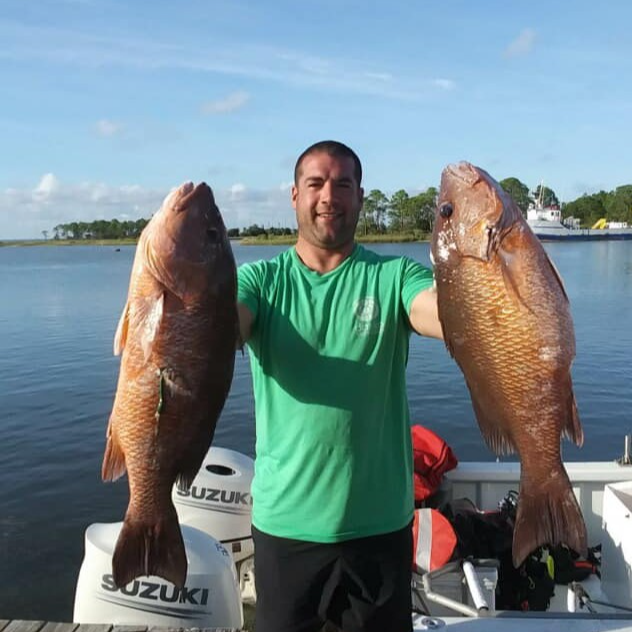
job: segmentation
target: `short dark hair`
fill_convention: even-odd
[[[322,152],[334,157],[344,157],[351,158],[354,163],[354,175],[357,181],[358,187],[361,183],[362,177],[362,168],[360,160],[355,152],[346,145],[340,142],[331,140],[324,140],[313,144],[303,151],[297,160],[294,171],[294,179],[295,185],[298,184],[299,174],[303,160],[309,155],[315,153]]]

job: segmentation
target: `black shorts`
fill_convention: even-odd
[[[255,580],[257,595],[255,618],[255,632],[317,632],[327,620],[346,632],[412,632],[411,577],[412,555],[412,530],[410,526],[396,532],[336,543],[315,543],[277,537],[261,532],[253,526],[252,531],[255,549]]]

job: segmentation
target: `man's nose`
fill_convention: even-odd
[[[320,203],[331,203],[334,197],[334,188],[333,184],[330,180],[326,180],[321,188],[320,193]]]

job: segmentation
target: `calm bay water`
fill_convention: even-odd
[[[84,529],[92,522],[113,522],[122,519],[127,502],[127,482],[105,485],[99,480],[104,438],[118,374],[119,359],[112,356],[113,336],[126,296],[134,248],[93,247],[0,248],[0,525],[0,617],[71,621],[75,583],[82,557]],[[564,442],[564,455],[567,460],[612,460],[622,453],[623,435],[632,431],[632,242],[605,242],[545,245],[565,281],[576,327],[577,356],[573,369],[576,396],[585,432],[585,445],[581,450]],[[442,434],[461,460],[493,460],[478,431],[462,376],[440,341],[413,337],[407,376],[412,419]],[[254,416],[247,356],[237,355],[234,383],[213,443],[254,456]],[[390,244],[371,247],[382,253],[408,255],[429,265],[428,244]],[[238,263],[274,256],[284,248],[234,246]]]

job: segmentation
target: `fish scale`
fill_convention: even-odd
[[[567,435],[580,445],[583,437],[573,393],[570,367],[576,349],[568,299],[557,272],[512,200],[488,173],[468,163],[448,166],[443,172],[431,247],[434,262],[439,314],[447,347],[462,371],[469,389],[476,418],[486,442],[497,454],[518,451],[521,463],[521,485],[513,544],[513,562],[517,566],[541,545],[566,544],[580,553],[586,552],[586,532],[584,522],[561,459],[560,436]]]
[[[143,231],[136,251],[127,302],[116,335],[114,352],[122,352],[121,365],[113,409],[108,426],[107,441],[102,470],[103,480],[115,480],[127,470],[130,494],[129,504],[113,556],[113,582],[119,587],[142,575],[158,575],[182,588],[186,579],[187,561],[176,512],[171,499],[171,490],[177,480],[186,487],[192,482],[209,447],[232,380],[238,326],[236,304],[236,268],[226,231],[209,186],[187,183],[171,193]]]

